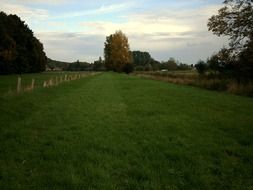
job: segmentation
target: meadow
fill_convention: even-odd
[[[210,91],[190,86],[186,86],[121,74],[107,72],[71,81],[50,88],[36,88],[31,92],[25,92],[20,94],[0,95],[0,189],[100,189],[153,189],[157,190],[172,189],[253,189],[253,98],[238,96],[222,92]],[[17,76],[0,76],[0,92],[6,92],[11,86],[16,84]],[[55,74],[24,75],[28,81],[34,77],[41,82]]]

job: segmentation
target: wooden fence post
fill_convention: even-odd
[[[47,81],[44,81],[43,83],[43,87],[47,87]]]
[[[17,88],[17,93],[20,93],[21,91],[21,77],[18,77]]]
[[[33,91],[35,82],[35,79],[32,79],[31,88],[32,92]]]

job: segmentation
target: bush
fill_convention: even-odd
[[[203,74],[207,71],[208,67],[206,63],[204,61],[200,60],[195,66],[195,67],[197,70],[199,74]]]
[[[125,64],[123,68],[123,72],[125,72],[127,74],[131,73],[131,71],[132,73],[134,69],[133,64],[127,63],[129,64]]]

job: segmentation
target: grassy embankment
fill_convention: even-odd
[[[88,77],[62,84],[52,88],[37,88],[31,93],[24,93],[17,96],[0,96],[0,189],[147,189],[252,189],[253,159],[253,100],[249,98],[204,90],[188,86],[182,86],[130,76],[110,73],[105,73],[100,75]]]
[[[253,82],[245,83],[239,83],[235,80],[222,77],[217,75],[211,74],[199,75],[196,71],[192,70],[189,71],[179,71],[157,72],[135,72],[134,75],[152,79],[166,81],[171,83],[187,85],[203,88],[211,90],[221,91],[225,91],[231,93],[240,95],[253,96]]]

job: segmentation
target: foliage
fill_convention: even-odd
[[[225,0],[224,2],[225,6],[218,11],[218,15],[215,15],[210,18],[208,24],[208,28],[215,34],[219,36],[221,35],[225,35],[230,37],[230,42],[231,48],[236,49],[242,49],[245,43],[245,39],[249,40],[253,34],[253,13],[252,0]]]
[[[43,46],[38,39],[34,37],[33,33],[26,24],[22,21],[20,19],[17,15],[7,15],[3,12],[0,12],[0,74],[21,73],[40,72],[45,70],[46,60],[46,56],[43,50]]]
[[[193,67],[193,65],[183,64],[185,63],[179,63],[181,64],[177,65],[177,70],[191,70]]]
[[[224,77],[224,74],[216,73],[214,74],[212,71],[208,70],[208,74],[203,75],[202,74],[200,78],[199,75],[196,71],[192,70],[189,70],[185,71],[179,71],[147,72],[135,72],[135,75],[147,78],[164,81],[171,83],[183,85],[188,85],[206,89],[210,90],[221,91],[225,91],[231,93],[245,96],[249,96],[253,97],[253,81],[251,81],[247,83],[240,83],[232,78],[230,78]]]
[[[120,31],[116,31],[116,33],[106,37],[105,47],[104,49],[105,65],[108,70],[112,70],[118,72],[122,72],[124,67],[124,65],[133,63],[132,62],[132,54],[131,54],[128,42],[128,39],[125,34],[124,34]]]
[[[227,75],[231,72],[233,72],[234,66],[234,59],[235,59],[232,54],[231,50],[225,49],[227,48],[222,48],[218,53],[213,55],[208,59],[207,58],[207,63],[210,70],[213,71],[216,75],[219,74],[223,74]]]
[[[176,60],[174,58],[170,58],[168,61],[164,62],[161,63],[160,69],[175,70],[177,70],[178,66]]]
[[[61,61],[54,60],[49,58],[47,58],[47,64],[46,64],[48,68],[50,68],[52,70],[58,69],[62,70],[66,70],[66,69],[70,63]]]
[[[199,74],[203,74],[207,71],[208,67],[206,63],[203,61],[202,60],[198,61],[198,62],[195,66],[195,67],[197,70]]]
[[[99,59],[100,60],[94,61],[93,66],[93,70],[96,71],[104,71],[105,70],[105,66],[104,62],[100,56]]]
[[[122,71],[126,73],[127,74],[132,73],[134,70],[133,64],[129,63],[128,63],[126,64],[125,64]]]
[[[77,61],[73,63],[69,63],[67,67],[63,69],[66,71],[92,71],[93,69],[92,65],[90,63],[84,62],[80,62],[78,59]]]
[[[246,79],[253,79],[253,35],[250,40],[249,40],[245,46],[246,48],[240,53],[239,57],[240,63],[241,61],[240,69],[241,75],[244,75]]]
[[[238,82],[243,81],[247,82],[253,79],[253,61],[252,56],[253,48],[252,44],[253,44],[253,0],[225,0],[224,3],[225,6],[219,10],[218,15],[215,15],[210,18],[208,24],[209,29],[215,34],[219,36],[224,35],[229,36],[230,40],[230,48],[227,52],[231,51],[229,56],[226,58],[229,60],[222,59],[223,68],[231,74],[231,72]],[[212,63],[213,67],[216,63],[215,69],[220,63],[220,58],[216,56],[217,57],[213,57]]]
[[[151,64],[152,60],[153,60],[150,54],[149,53],[149,52],[133,51],[132,50],[132,54],[133,62],[134,66],[144,66],[148,64]]]
[[[151,71],[155,71],[160,69],[161,65],[159,61],[157,61],[153,58],[151,56],[149,52],[136,51],[132,51],[133,63],[134,66],[136,71],[142,71],[140,70]]]

